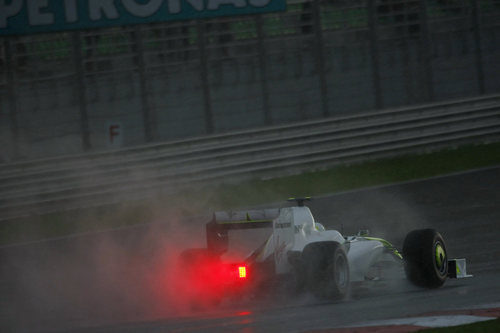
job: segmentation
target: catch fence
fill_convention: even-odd
[[[157,23],[90,30],[0,38],[0,163],[19,160],[105,150],[250,128],[379,110],[391,107],[500,92],[500,0],[315,0],[289,3],[287,12],[199,20]]]

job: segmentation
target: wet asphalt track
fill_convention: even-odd
[[[136,332],[265,332],[300,331],[351,325],[371,320],[394,318],[447,310],[500,304],[500,167],[475,172],[318,198],[309,204],[317,220],[329,228],[343,230],[345,234],[354,234],[360,229],[370,229],[373,235],[387,238],[400,248],[406,232],[416,228],[432,227],[443,233],[450,257],[467,257],[469,272],[475,275],[473,279],[450,280],[439,290],[425,290],[411,286],[403,278],[355,289],[349,299],[335,303],[319,301],[307,295],[294,298],[284,296],[268,299],[244,300],[240,303],[225,303],[217,310],[194,313],[170,311],[169,304],[161,302],[162,282],[156,278],[162,274],[161,266],[165,264],[164,253],[168,253],[165,243],[171,242],[172,227],[159,226],[134,228],[42,243],[0,249],[1,271],[0,332],[17,331]],[[196,225],[195,230],[204,230]]]

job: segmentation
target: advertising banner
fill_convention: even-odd
[[[222,16],[231,16],[281,11],[286,10],[286,0],[0,0],[0,35],[17,35],[80,29],[84,29],[178,20],[189,20]]]

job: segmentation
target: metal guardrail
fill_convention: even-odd
[[[160,194],[173,193],[188,186],[197,186],[201,183],[217,181],[231,181],[260,176],[274,176],[329,166],[337,164],[360,161],[424,149],[434,149],[469,142],[500,139],[500,94],[469,99],[430,104],[338,118],[331,118],[305,122],[209,136],[107,152],[63,157],[0,165],[0,220],[55,211],[109,204],[145,198]]]

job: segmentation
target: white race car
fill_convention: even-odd
[[[352,282],[372,281],[381,279],[384,267],[395,266],[403,267],[407,277],[413,284],[428,288],[441,287],[447,278],[462,278],[472,276],[467,274],[465,259],[448,259],[445,243],[441,235],[433,229],[414,230],[407,235],[401,252],[384,239],[367,236],[367,232],[361,232],[354,236],[344,236],[336,230],[326,230],[320,223],[316,222],[309,208],[303,205],[309,198],[288,199],[297,202],[297,206],[284,208],[231,212],[216,212],[206,226],[207,240],[207,248],[186,250],[180,255],[179,266],[193,296],[199,300],[218,302],[223,296],[246,293],[258,293],[259,291],[273,289],[264,286],[286,285],[290,290],[309,292],[320,298],[337,299],[345,297]],[[226,263],[220,258],[228,249],[228,231],[238,229],[267,228],[272,228],[272,233],[268,239],[242,262]]]

